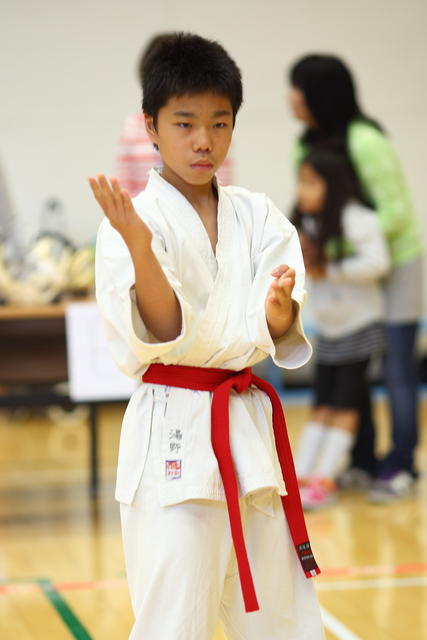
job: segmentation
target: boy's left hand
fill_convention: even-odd
[[[295,285],[295,270],[286,265],[281,265],[270,272],[274,279],[268,291],[265,303],[266,318],[271,336],[274,339],[281,337],[290,327],[293,323],[296,315],[295,306],[292,299],[292,291]]]

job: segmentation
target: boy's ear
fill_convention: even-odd
[[[158,135],[155,127],[154,120],[153,116],[148,115],[144,113],[144,117],[146,130],[149,137],[152,143],[156,145],[158,144]]]

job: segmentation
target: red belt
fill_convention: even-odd
[[[278,457],[288,494],[280,497],[297,553],[306,576],[311,578],[320,572],[312,553],[308,538],[284,415],[280,399],[273,386],[253,374],[250,367],[237,372],[223,369],[193,367],[173,365],[152,364],[142,377],[143,382],[213,392],[211,412],[211,436],[213,449],[217,459],[226,497],[232,537],[236,555],[241,585],[246,611],[255,611],[259,609],[245,544],[239,505],[238,484],[232,458],[229,437],[229,397],[232,387],[240,394],[253,384],[269,396],[273,410],[273,426]]]

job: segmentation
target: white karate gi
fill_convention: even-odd
[[[247,547],[261,611],[246,615],[236,571],[222,483],[210,440],[211,420],[211,393],[144,383],[138,386],[127,407],[121,433],[116,492],[116,498],[120,501],[126,564],[136,622],[130,636],[131,640],[211,640],[217,615],[222,617],[230,639],[276,640],[320,640],[323,635],[312,582],[304,576],[290,538],[278,495],[286,492],[275,449],[270,402],[263,392],[252,388],[240,395],[232,391],[229,404],[231,449],[239,483]],[[134,269],[125,243],[105,218],[98,232],[96,259],[97,298],[115,361],[123,372],[138,379],[152,362],[239,370],[252,365],[271,355],[278,366],[294,369],[308,361],[311,351],[299,316],[284,338],[274,343],[268,331],[264,307],[272,269],[284,263],[296,269],[296,284],[292,296],[301,306],[304,300],[304,268],[298,239],[295,229],[266,196],[235,187],[219,187],[218,218],[218,241],[215,255],[200,217],[183,195],[152,169],[146,190],[133,200],[135,208],[153,232],[152,247],[179,300],[183,319],[181,334],[173,341],[159,343],[146,329],[138,313],[133,290]]]

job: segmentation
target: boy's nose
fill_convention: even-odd
[[[193,145],[194,151],[210,151],[212,147],[212,140],[210,135],[207,129],[203,127],[197,130],[194,141]]]

